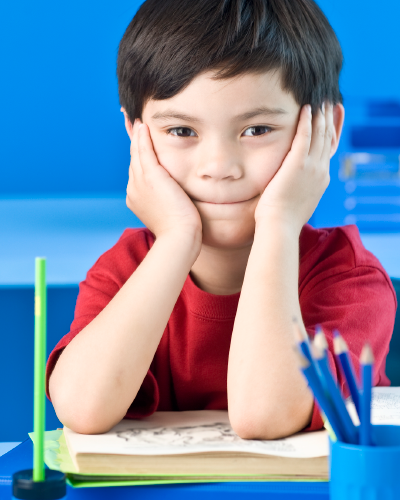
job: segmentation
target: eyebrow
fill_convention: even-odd
[[[233,119],[235,121],[240,121],[247,120],[256,116],[277,116],[286,115],[289,113],[282,108],[273,108],[262,106],[242,114],[234,116]],[[193,116],[171,109],[168,109],[163,112],[156,112],[151,118],[154,120],[161,120],[176,119],[190,122],[199,123],[203,123],[203,120]]]

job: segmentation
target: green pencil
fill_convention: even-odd
[[[45,371],[46,349],[46,328],[47,306],[46,283],[46,258],[36,257],[35,262],[35,327],[34,382],[34,456],[33,481],[45,481],[44,458],[44,442],[45,420]]]

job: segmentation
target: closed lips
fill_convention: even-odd
[[[256,197],[252,197],[252,198],[245,200],[236,201],[228,202],[215,202],[199,200],[193,198],[193,201],[198,201],[203,203],[216,204],[236,204],[241,203],[252,200],[252,199]]]

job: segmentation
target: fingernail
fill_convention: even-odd
[[[322,113],[325,114],[325,100],[322,104]]]

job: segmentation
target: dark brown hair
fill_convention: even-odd
[[[314,112],[326,99],[335,104],[343,101],[339,88],[339,79],[343,58],[339,42],[325,15],[313,0],[146,0],[141,6],[126,30],[119,45],[117,67],[120,103],[125,109],[131,122],[141,116],[144,105],[150,99],[161,100],[170,98],[182,91],[196,76],[205,71],[216,70],[215,79],[225,79],[245,73],[281,70],[282,90],[290,92],[300,106],[310,103]]]

